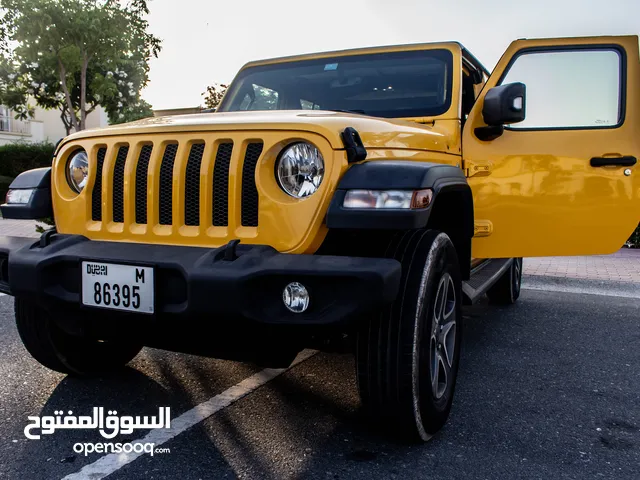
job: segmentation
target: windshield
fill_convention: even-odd
[[[265,65],[247,68],[241,71],[233,83],[218,112],[273,110],[338,110],[390,118],[435,116],[445,113],[449,108],[451,100],[452,66],[452,54],[447,50],[421,50],[399,52],[345,56]]]

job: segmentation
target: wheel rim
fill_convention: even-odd
[[[446,273],[440,278],[434,303],[433,321],[430,342],[430,360],[429,364],[432,392],[435,399],[439,399],[443,397],[448,388],[449,384],[456,345],[456,293],[454,283],[450,274]]]

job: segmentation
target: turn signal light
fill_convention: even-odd
[[[433,196],[433,191],[430,189],[424,189],[422,190],[414,191],[411,203],[411,209],[420,209],[428,207],[431,203]]]

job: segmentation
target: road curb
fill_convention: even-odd
[[[640,299],[640,283],[606,280],[600,280],[576,278],[564,277],[558,277],[524,274],[522,281],[522,288],[526,290],[540,290],[584,294],[611,296]]]

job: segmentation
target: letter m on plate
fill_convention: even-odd
[[[141,283],[145,283],[145,278],[144,273],[145,273],[144,269],[140,269],[136,268],[136,277],[135,279],[136,283],[140,283],[138,282],[141,281]]]

